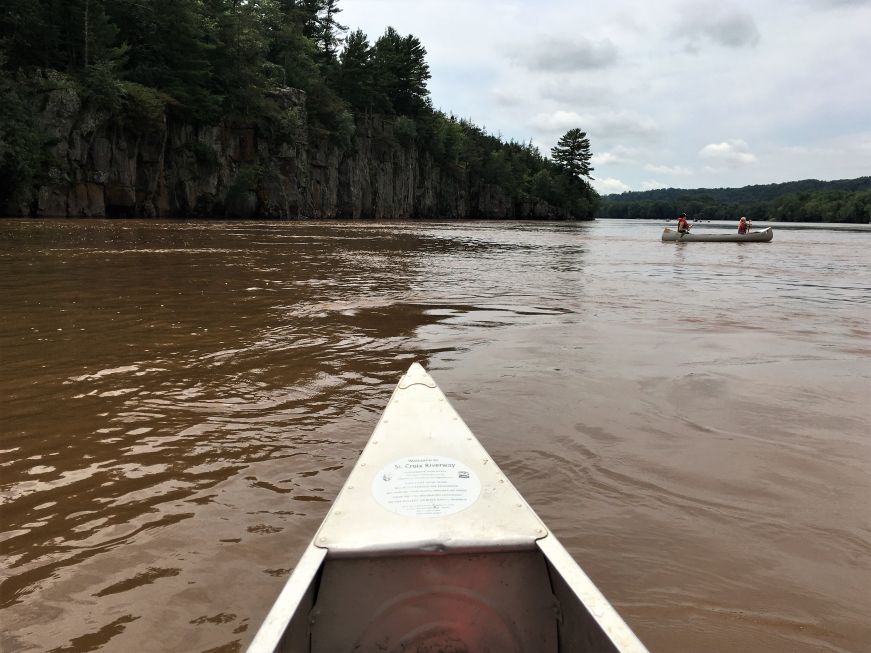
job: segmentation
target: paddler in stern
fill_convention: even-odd
[[[689,233],[689,231],[693,225],[688,222],[686,213],[682,212],[678,218],[677,232],[682,234]]]

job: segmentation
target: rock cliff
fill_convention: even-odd
[[[74,89],[61,86],[48,92],[38,117],[44,131],[51,136],[51,168],[46,181],[23,192],[5,214],[42,217],[106,217],[363,218],[397,219],[416,218],[567,219],[567,212],[535,199],[517,199],[506,189],[471,178],[463,167],[439,163],[413,145],[401,146],[393,135],[394,120],[380,115],[358,119],[351,146],[341,148],[326,134],[320,136],[306,127],[305,92],[289,88],[276,92],[275,98],[287,119],[282,138],[268,137],[255,125],[226,122],[209,126],[194,126],[163,116],[159,120],[140,125],[85,106]]]

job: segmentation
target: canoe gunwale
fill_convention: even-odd
[[[649,653],[645,645],[641,642],[619,614],[555,536],[551,534],[537,542],[538,547],[548,564],[556,573],[568,589],[583,606],[616,650],[622,653]],[[553,591],[558,592],[557,585],[552,577]]]
[[[248,648],[246,653],[271,653],[277,650],[301,606],[305,602],[307,594],[312,593],[312,602],[317,591],[316,584],[328,552],[311,543],[307,547],[261,625]]]

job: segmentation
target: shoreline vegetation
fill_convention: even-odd
[[[634,192],[603,196],[596,214],[596,218],[674,220],[677,213],[684,211],[695,221],[735,221],[742,215],[755,222],[771,221],[782,222],[835,223],[871,224],[871,175],[855,179],[830,181],[807,180],[765,185],[753,185],[740,188],[692,189],[679,189],[673,188]]]
[[[426,218],[592,219],[599,197],[589,182],[589,142],[578,128],[580,150],[554,148],[553,158],[544,157],[533,144],[505,140],[466,120],[433,108],[427,85],[430,75],[423,43],[390,27],[374,40],[341,24],[338,0],[154,0],[144,3],[134,0],[9,0],[0,17],[0,184],[0,215],[87,217]]]

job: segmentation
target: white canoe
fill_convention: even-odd
[[[382,417],[332,507],[251,643],[249,653],[275,652],[374,653],[492,652],[497,653],[555,652],[642,653],[648,651],[495,464],[423,368],[415,362],[400,381]]]
[[[772,240],[774,234],[770,226],[762,230],[750,232],[746,234],[730,233],[726,234],[722,233],[680,233],[669,228],[665,228],[662,235],[662,241],[693,242],[768,242]]]

